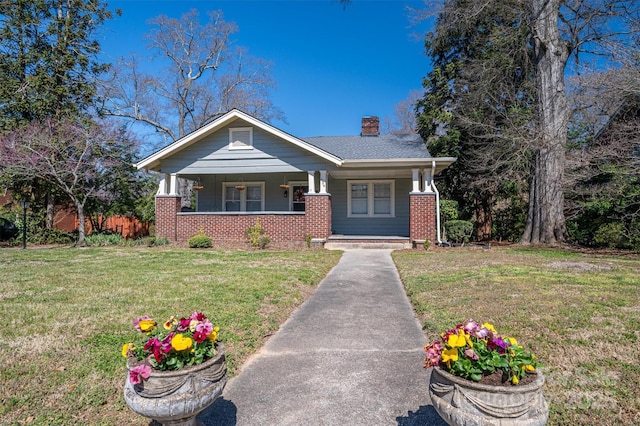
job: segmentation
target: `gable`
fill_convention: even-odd
[[[210,148],[195,148],[194,152],[182,152],[195,145],[202,145],[201,141],[213,136],[214,140],[220,142],[220,134],[226,135],[227,150],[229,146],[229,127],[241,128],[246,127],[258,130],[270,135],[284,143],[305,151],[309,157],[318,157],[325,162],[340,164],[340,159],[304,141],[286,133],[239,110],[234,109],[205,126],[180,139],[165,147],[135,164],[136,168],[173,173],[177,172],[176,168],[185,168],[188,163],[193,164],[202,158],[220,150],[224,144],[214,147],[213,151],[206,153]],[[238,159],[247,159],[247,156],[238,155]],[[167,168],[168,164],[172,164],[170,172]],[[203,145],[210,145],[210,141]]]

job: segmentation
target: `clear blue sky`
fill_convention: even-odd
[[[110,9],[120,8],[124,14],[108,22],[102,42],[103,53],[112,61],[136,51],[144,55],[146,43],[143,36],[149,29],[146,21],[161,14],[176,18],[192,8],[199,10],[203,20],[209,10],[222,10],[226,20],[235,22],[240,30],[233,36],[236,43],[247,48],[252,56],[273,62],[272,75],[277,83],[277,88],[272,94],[272,100],[285,114],[288,123],[274,122],[275,126],[296,136],[351,135],[359,134],[361,117],[367,115],[392,118],[394,105],[406,98],[411,90],[420,89],[422,80],[431,65],[424,53],[423,38],[415,34],[423,34],[429,29],[426,23],[411,27],[407,6],[422,8],[424,2],[412,0],[354,0],[345,8],[335,0],[114,0],[109,0]]]

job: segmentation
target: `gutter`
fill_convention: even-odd
[[[431,185],[430,183],[431,189],[436,193],[436,221],[437,241],[438,245],[442,245],[441,234],[441,230],[440,207],[440,197],[439,192],[435,184],[435,176],[436,162],[434,159],[432,162],[432,166]]]

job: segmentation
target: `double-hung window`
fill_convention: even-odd
[[[265,186],[263,182],[251,182],[247,183],[223,183],[223,201],[224,211],[233,212],[253,212],[264,211],[264,196]]]
[[[379,181],[347,181],[348,211],[348,217],[395,217],[394,202],[394,180],[381,180]]]

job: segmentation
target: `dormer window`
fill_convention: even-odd
[[[234,150],[253,149],[253,130],[250,126],[245,128],[229,128],[229,149]]]

